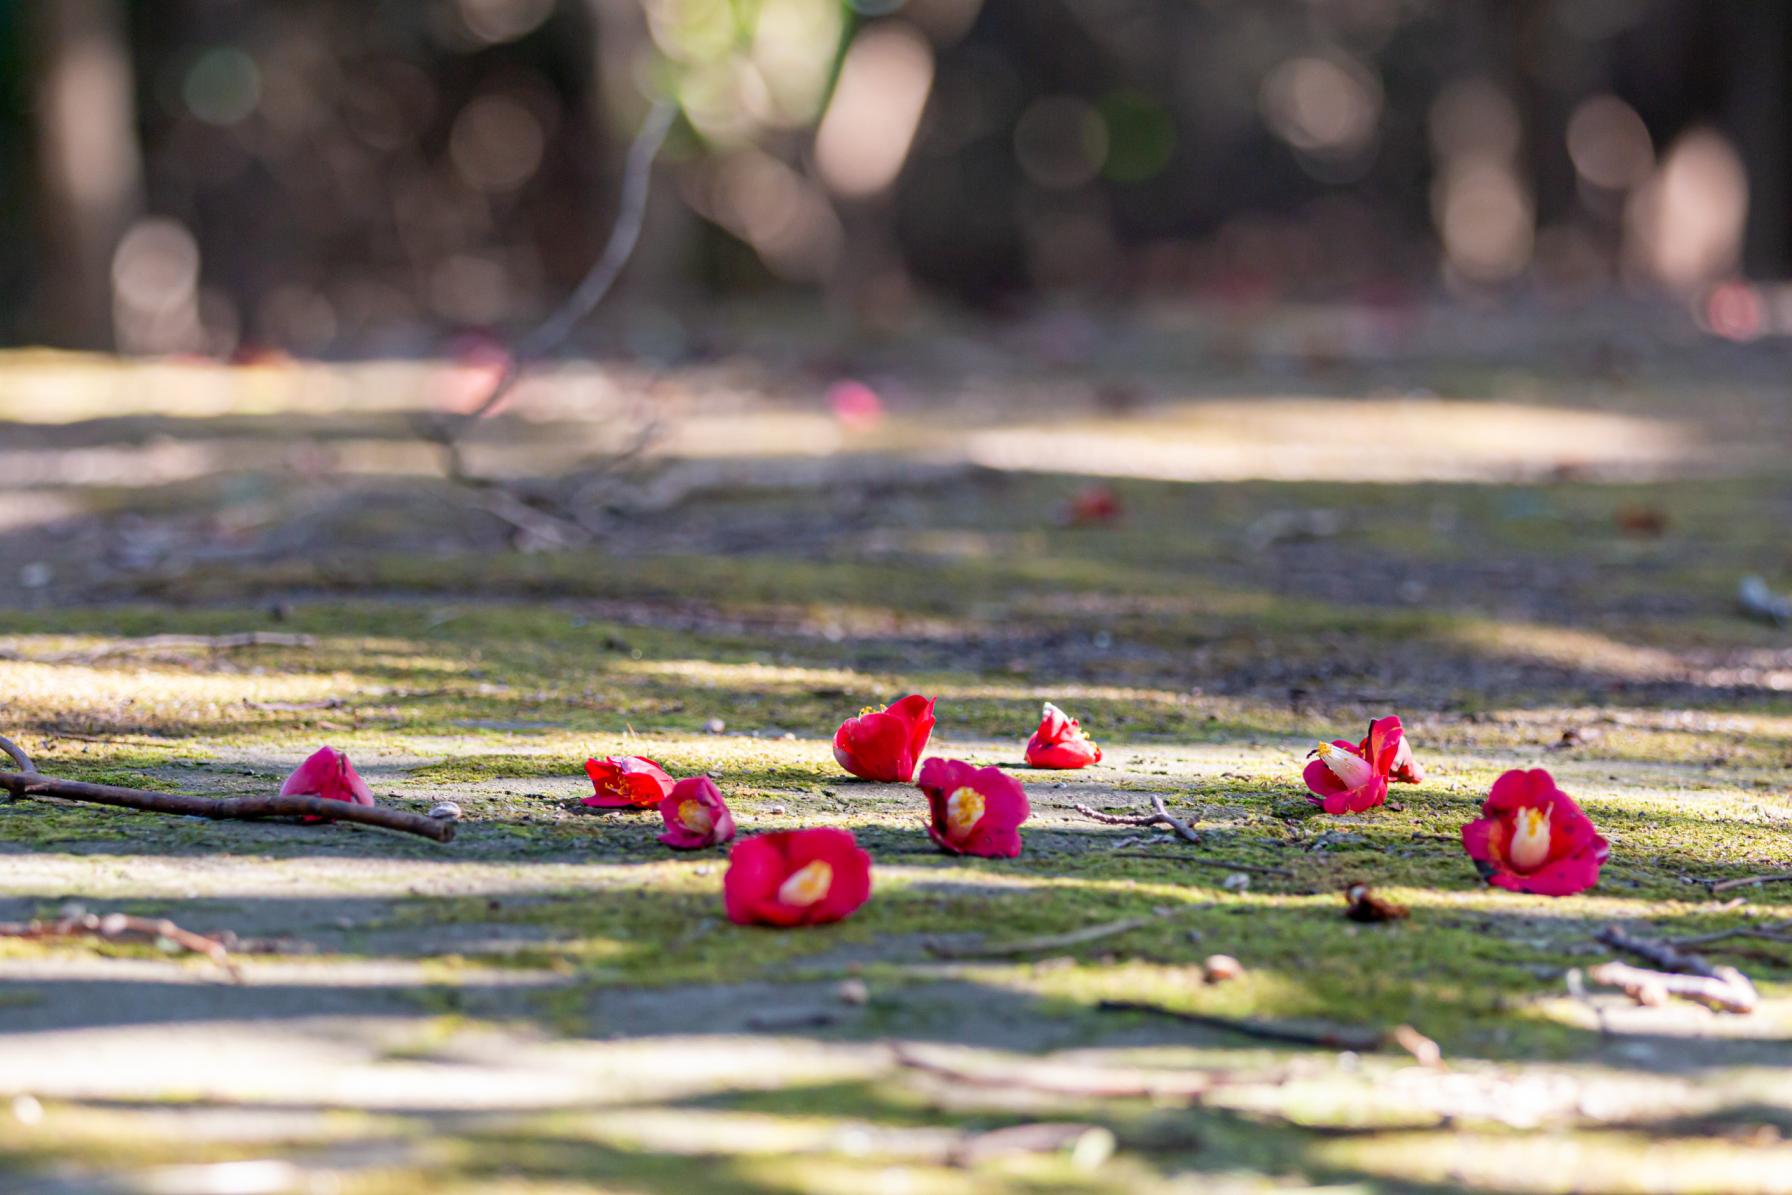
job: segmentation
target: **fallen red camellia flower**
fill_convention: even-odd
[[[1032,768],[1075,769],[1099,762],[1102,757],[1101,749],[1082,729],[1078,721],[1070,718],[1050,702],[1044,704],[1041,723],[1026,746],[1026,761]]]
[[[768,833],[743,840],[733,847],[724,881],[724,907],[729,920],[740,925],[761,924],[782,927],[823,924],[844,919],[865,903],[871,892],[871,859],[847,829],[825,827]]]
[[[1542,770],[1514,770],[1506,772],[1494,782],[1483,808],[1483,817],[1461,827],[1463,846],[1487,883],[1514,891],[1553,896],[1571,895],[1596,885],[1600,867],[1607,858],[1610,846],[1572,799],[1558,788],[1549,772]]]
[[[609,808],[626,807],[657,808],[673,789],[674,781],[658,764],[644,757],[630,756],[588,760],[584,767],[594,786],[594,796],[583,798],[582,803],[587,806]]]
[[[279,792],[279,796],[311,796],[371,807],[376,803],[368,786],[356,771],[347,755],[325,745],[306,759],[284,782]],[[305,817],[309,823],[326,819],[316,817]]]
[[[1081,489],[1069,500],[1064,513],[1064,521],[1073,525],[1089,525],[1113,522],[1121,518],[1124,512],[1120,499],[1111,487],[1094,483]]]
[[[1414,757],[1399,717],[1391,715],[1371,722],[1366,738],[1356,745],[1342,739],[1318,746],[1312,754],[1318,757],[1305,768],[1304,777],[1314,796],[1309,798],[1332,814],[1362,812],[1385,801],[1387,782],[1423,783],[1425,773]]]
[[[1319,744],[1311,754],[1317,757],[1304,769],[1304,779],[1312,794],[1309,799],[1329,814],[1359,813],[1385,802],[1390,777],[1398,770],[1402,781],[1418,782],[1423,776],[1405,743],[1403,729],[1398,718],[1391,716],[1372,721],[1367,737],[1358,745],[1342,739]]]
[[[994,767],[978,768],[962,761],[931,758],[922,766],[918,786],[929,799],[931,818],[926,830],[934,842],[947,853],[1010,859],[1019,855],[1023,846],[1018,827],[1030,817],[1030,806],[1022,784]]]
[[[916,766],[928,743],[935,721],[933,711],[936,700],[915,694],[903,698],[890,707],[866,708],[838,728],[833,745],[835,758],[846,771],[867,780],[897,783],[911,783]]]
[[[717,785],[706,775],[679,780],[660,804],[660,811],[667,830],[657,837],[661,843],[674,849],[695,850],[722,844],[733,838],[736,831],[735,823]]]

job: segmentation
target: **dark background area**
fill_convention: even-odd
[[[159,353],[353,355],[434,351],[458,329],[510,330],[538,318],[577,282],[613,220],[621,154],[651,92],[675,94],[684,114],[661,164],[647,240],[628,277],[633,302],[674,310],[767,290],[816,297],[861,326],[887,327],[942,301],[1008,313],[1045,300],[1396,305],[1446,295],[1476,302],[1582,304],[1613,296],[1692,296],[1695,309],[1742,336],[1777,330],[1771,293],[1710,288],[1785,273],[1788,243],[1786,106],[1792,15],[1783,4],[1708,0],[748,0],[312,0],[274,5],[208,0],[15,0],[0,6],[0,219],[0,335],[11,341]]]

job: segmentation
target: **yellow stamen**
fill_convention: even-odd
[[[708,834],[714,827],[713,815],[697,800],[685,800],[680,803],[677,813],[678,819],[685,827],[698,834]]]
[[[1342,749],[1329,742],[1320,742],[1315,749],[1315,753],[1327,766],[1336,778],[1348,788],[1358,788],[1372,778],[1374,771],[1367,761],[1353,752]]]
[[[1543,865],[1548,859],[1551,841],[1550,810],[1530,807],[1519,810],[1515,818],[1513,832],[1507,851],[1508,862],[1515,872],[1528,873]]]
[[[831,888],[832,868],[826,861],[816,860],[790,875],[778,889],[778,898],[781,903],[792,906],[805,907],[822,899]]]
[[[858,716],[862,718],[871,714],[885,712],[888,707],[883,705],[861,707]]]
[[[952,792],[946,803],[946,820],[949,837],[962,838],[969,834],[984,815],[986,804],[984,795],[969,787],[964,787]]]

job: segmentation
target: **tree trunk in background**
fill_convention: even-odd
[[[38,76],[35,87],[38,155],[41,167],[40,213],[45,239],[39,267],[40,331],[52,343],[75,347],[110,348],[113,344],[110,261],[118,240],[142,203],[142,166],[135,125],[133,69],[125,39],[122,6],[117,0],[47,0],[35,6]]]
[[[1727,10],[1729,42],[1735,49],[1725,119],[1748,168],[1749,206],[1744,247],[1744,268],[1751,277],[1783,277],[1789,268],[1788,239],[1792,217],[1787,138],[1792,132],[1787,116],[1788,92],[1787,54],[1792,52],[1792,14],[1784,3],[1734,3]]]

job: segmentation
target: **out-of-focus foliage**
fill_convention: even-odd
[[[112,323],[123,347],[154,351],[405,352],[454,328],[512,327],[535,318],[576,280],[608,231],[621,144],[651,94],[672,95],[682,112],[632,287],[655,304],[775,286],[814,288],[872,319],[898,319],[928,292],[1000,307],[1060,293],[1252,305],[1323,297],[1383,308],[1436,285],[1479,298],[1577,302],[1623,289],[1699,293],[1736,277],[1746,252],[1769,271],[1785,266],[1785,78],[1750,47],[1785,42],[1792,16],[1777,6],[1721,9],[1689,0],[1277,0],[421,0],[415,3],[307,0],[271,5],[73,2],[119,13],[127,102],[51,125],[33,104],[82,47],[56,43],[28,3],[1,9],[0,50],[23,65],[7,75],[3,214],[54,225],[71,202],[55,187],[46,146],[125,119],[143,165],[116,200],[133,214],[103,244]],[[68,272],[63,239],[13,239],[0,263],[9,285],[4,327],[56,339],[59,329],[37,293]],[[1751,327],[1774,322],[1758,298]]]

